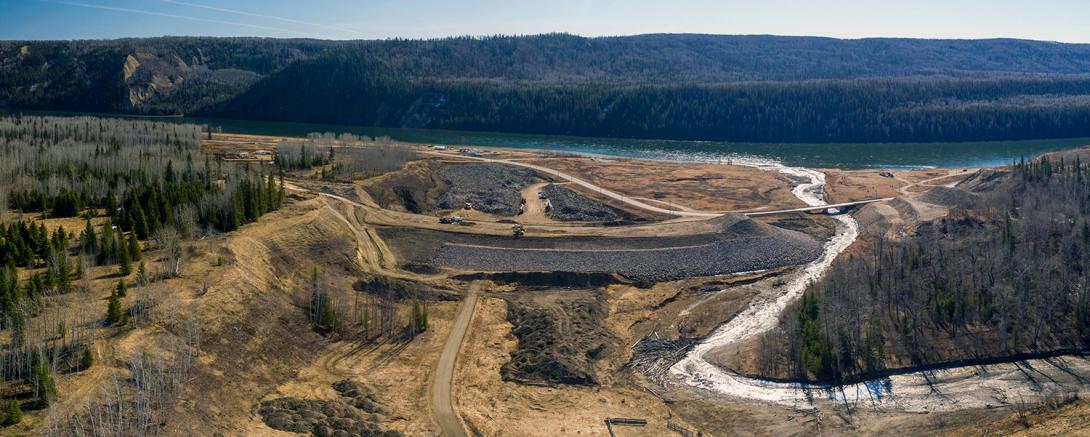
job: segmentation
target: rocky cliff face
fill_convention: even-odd
[[[128,101],[131,109],[135,109],[155,99],[168,96],[175,92],[185,81],[192,68],[174,53],[162,53],[136,52],[127,56],[122,67],[124,74],[124,81],[128,91]],[[200,62],[195,55],[193,61]]]
[[[191,113],[236,96],[262,77],[276,72],[296,61],[309,58],[341,43],[309,40],[281,40],[254,38],[213,38],[165,37],[146,39],[126,39],[103,41],[0,41],[0,107],[30,109],[106,112],[133,112],[155,114],[180,114]]]

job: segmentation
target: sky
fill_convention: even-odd
[[[843,38],[887,37],[948,38],[985,38],[1004,37],[1069,42],[1090,43],[1090,6],[1083,0],[731,0],[505,0],[399,0],[0,0],[0,40],[95,39],[173,35],[296,37],[334,39],[432,38],[450,36],[520,35],[559,32],[590,36],[678,33],[807,35]]]

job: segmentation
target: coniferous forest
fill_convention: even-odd
[[[26,109],[196,115],[245,119],[616,137],[774,142],[903,142],[1001,140],[1090,136],[1090,45],[1011,40],[956,41],[897,39],[840,40],[824,38],[756,36],[669,35],[593,38],[553,34],[538,36],[369,41],[284,40],[245,38],[168,38],[59,42],[0,42],[0,105],[14,111]]]

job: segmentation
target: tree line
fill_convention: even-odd
[[[264,168],[230,166],[225,169],[222,162],[195,162],[193,155],[199,142],[199,127],[167,123],[88,118],[22,117],[0,118],[0,158],[4,158],[0,172],[5,178],[0,184],[0,190],[5,191],[9,209],[59,217],[70,217],[102,209],[122,231],[134,231],[141,240],[146,239],[163,225],[178,225],[183,232],[196,231],[198,226],[230,231],[280,206],[284,196],[283,180]]]

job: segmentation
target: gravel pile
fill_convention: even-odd
[[[345,380],[334,384],[333,388],[339,392],[343,398],[329,401],[293,398],[280,398],[262,402],[259,411],[264,422],[273,429],[322,437],[330,436],[393,437],[401,436],[400,432],[389,430],[382,430],[378,423],[378,414],[386,414],[385,409],[381,407],[372,389],[351,381]]]
[[[477,246],[456,244],[443,244],[435,254],[434,261],[442,265],[478,271],[558,271],[592,273],[600,272],[619,273],[632,279],[659,282],[691,277],[709,276],[803,264],[817,258],[822,252],[822,246],[812,239],[797,233],[785,232],[781,235],[759,236],[713,241],[700,245],[667,247],[655,249],[583,250],[571,249],[554,249],[550,250]]]
[[[471,203],[476,210],[504,216],[514,216],[518,214],[521,201],[521,190],[532,183],[535,177],[533,171],[527,169],[491,163],[473,163],[443,166],[439,171],[439,176],[449,189],[439,197],[438,207],[442,209],[460,209],[467,202]]]
[[[549,184],[541,190],[547,197],[551,203],[553,208],[548,214],[552,219],[562,221],[591,221],[604,222],[617,221],[623,218],[620,212],[598,201],[579,194],[566,187]]]

